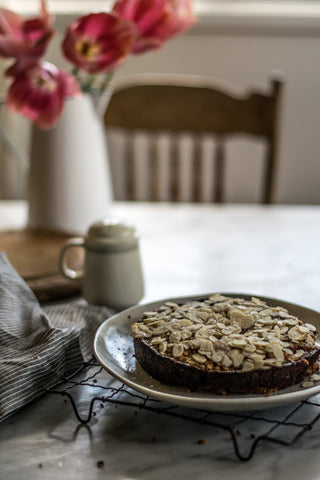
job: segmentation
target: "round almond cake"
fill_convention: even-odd
[[[136,357],[143,369],[154,378],[166,384],[186,387],[189,391],[204,390],[217,394],[236,393],[267,393],[294,385],[300,382],[318,368],[317,361],[320,354],[320,348],[315,344],[316,332],[315,326],[303,322],[282,307],[267,305],[265,301],[253,297],[248,300],[244,298],[235,298],[215,294],[207,298],[182,304],[166,302],[156,311],[144,312],[143,317],[131,327]]]

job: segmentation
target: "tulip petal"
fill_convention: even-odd
[[[137,35],[137,31],[135,25],[125,20],[115,13],[98,13],[82,16],[70,24],[67,30],[62,46],[63,52],[66,58],[80,69],[89,73],[94,74],[113,70],[122,63],[131,50]]]
[[[195,18],[192,14],[190,0],[118,0],[115,4],[113,10],[125,18],[135,23],[139,33],[131,53],[139,53],[158,48],[166,41],[174,36],[183,32],[192,26],[196,22]]]
[[[32,58],[38,58],[43,55],[54,32],[52,28],[53,18],[47,14],[45,1],[41,0],[41,7],[39,16],[27,20],[11,11],[6,9],[0,9],[0,57],[10,58],[10,57],[18,59],[27,57]]]
[[[19,15],[14,12],[11,11],[6,9],[0,8],[0,34],[18,34],[20,31],[21,26],[23,22],[23,18]]]
[[[81,93],[74,77],[58,69],[53,65],[46,62],[40,64],[35,62],[25,70],[18,72],[7,92],[6,105],[11,110],[26,116],[42,128],[51,128],[58,121],[64,105],[67,96],[75,96]]]

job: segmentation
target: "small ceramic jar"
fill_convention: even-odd
[[[139,246],[139,240],[136,230],[133,226],[114,220],[106,219],[92,224],[84,238],[74,238],[67,242],[62,249],[59,261],[60,270],[63,275],[71,280],[81,281],[83,297],[91,304],[109,306],[119,310],[137,304],[144,294],[144,285]],[[83,270],[77,271],[68,267],[66,257],[68,249],[79,246],[84,248],[85,253]]]

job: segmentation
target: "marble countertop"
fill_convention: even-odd
[[[93,397],[111,396],[111,401],[96,400],[93,405],[93,413],[88,424],[81,424],[75,415],[70,399],[50,392],[0,424],[0,453],[1,477],[11,480],[34,479],[89,479],[108,478],[114,480],[161,480],[168,477],[203,480],[215,478],[245,480],[259,478],[263,480],[320,479],[320,422],[316,419],[320,412],[320,398],[314,396],[308,404],[295,403],[282,407],[254,412],[224,414],[160,404],[151,400],[143,401],[132,392],[122,386],[95,363],[75,378],[83,383],[69,390],[81,416],[86,419]],[[114,205],[114,214],[135,223],[141,234],[141,251],[146,283],[145,302],[171,297],[224,291],[269,296],[320,310],[319,282],[320,270],[320,206],[242,206],[139,204],[123,204]],[[1,202],[0,207],[0,224],[3,228],[24,225],[25,204]],[[242,461],[236,456],[231,430],[241,455],[246,458],[257,441],[253,457],[248,461]],[[285,445],[299,435],[292,445]]]

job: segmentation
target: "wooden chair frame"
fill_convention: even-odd
[[[147,75],[138,76],[117,86],[113,92],[104,119],[106,129],[111,128],[121,129],[130,133],[141,131],[154,135],[161,131],[176,134],[187,132],[194,136],[193,201],[200,201],[200,193],[201,169],[198,161],[201,138],[206,134],[214,134],[217,142],[215,152],[215,182],[212,200],[216,202],[224,202],[224,172],[225,154],[224,143],[227,137],[234,134],[245,134],[266,139],[266,152],[264,172],[264,185],[261,199],[262,203],[271,203],[273,199],[279,125],[279,110],[283,81],[277,76],[272,77],[269,91],[265,92],[260,88],[254,88],[244,93],[223,83],[218,83],[208,78],[180,75]],[[134,200],[132,146],[129,135],[126,150],[126,163],[128,199]],[[172,142],[173,153],[171,167],[171,201],[178,201],[177,181],[178,169],[176,143]],[[155,167],[152,176],[152,200],[158,200],[157,183],[157,172]],[[150,160],[156,166],[154,150]]]

